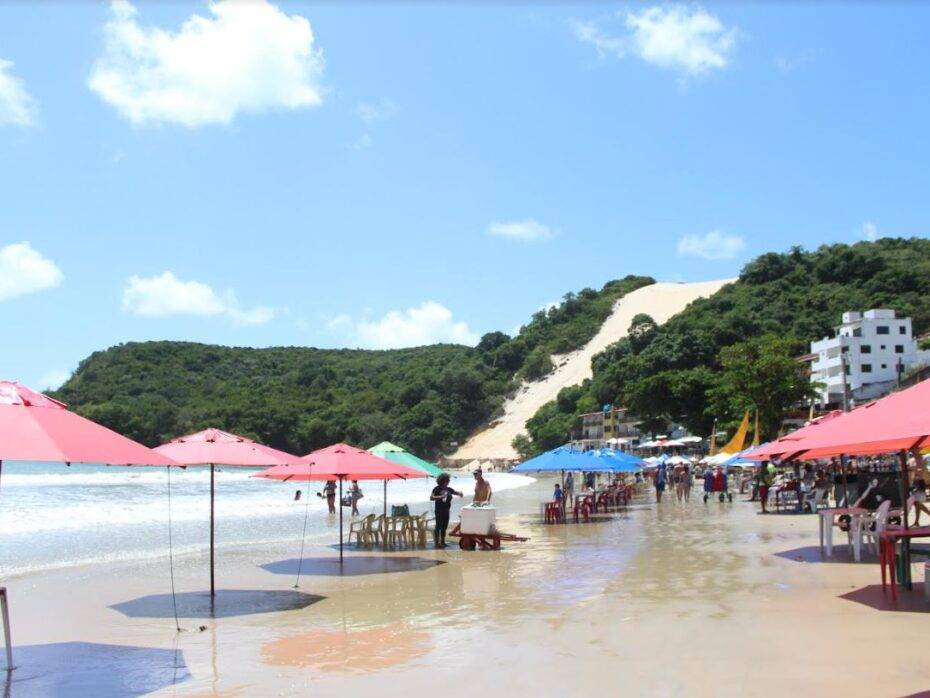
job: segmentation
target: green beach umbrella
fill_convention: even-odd
[[[422,459],[400,447],[387,441],[384,441],[369,449],[369,452],[394,463],[419,470],[426,473],[431,476],[437,476],[443,472],[439,467]]]

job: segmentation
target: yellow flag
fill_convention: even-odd
[[[719,450],[723,453],[735,454],[743,450],[745,441],[749,428],[749,410],[747,410],[739,427],[730,441]]]
[[[757,447],[761,444],[760,437],[760,433],[759,412],[757,408],[755,419],[754,428],[754,433],[753,440],[751,446],[753,447]]]
[[[716,431],[716,418],[713,424],[712,433],[710,437],[709,456],[713,456],[717,454]]]

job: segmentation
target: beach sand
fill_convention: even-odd
[[[697,490],[688,506],[669,498],[656,508],[645,492],[628,512],[588,524],[541,526],[537,506],[551,491],[551,479],[500,495],[499,528],[531,537],[500,552],[463,552],[457,549],[346,554],[346,573],[340,576],[333,547],[309,547],[298,594],[293,588],[298,540],[243,549],[221,549],[216,568],[220,598],[216,619],[206,612],[206,556],[189,556],[174,562],[182,609],[201,605],[181,618],[182,633],[174,630],[167,560],[82,567],[5,579],[11,597],[17,669],[8,695],[127,695],[135,689],[158,688],[157,695],[212,696],[354,696],[599,694],[745,696],[904,696],[930,689],[930,665],[924,660],[928,617],[921,584],[893,606],[882,598],[877,562],[851,563],[843,544],[825,561],[817,550],[817,519],[809,515],[758,516],[754,503],[702,504]],[[101,654],[75,642],[154,648],[132,652],[107,647]],[[260,608],[290,608],[244,615]]]
[[[486,459],[515,459],[518,455],[511,445],[517,435],[525,433],[525,423],[546,403],[555,399],[562,388],[581,384],[584,380],[592,377],[591,358],[611,344],[626,336],[633,317],[641,313],[647,313],[660,325],[698,299],[710,296],[735,279],[726,279],[706,282],[680,283],[659,282],[633,291],[616,302],[612,313],[594,337],[582,349],[563,355],[552,355],[555,371],[538,381],[525,383],[504,403],[502,416],[490,426],[472,435],[449,459],[458,463]]]

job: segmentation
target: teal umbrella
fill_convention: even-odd
[[[385,441],[369,449],[369,452],[380,457],[392,462],[421,471],[431,476],[437,476],[443,473],[442,469],[433,464],[426,461],[398,446],[389,442]]]

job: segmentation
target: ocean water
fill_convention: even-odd
[[[169,541],[169,475],[172,543],[176,554],[206,550],[209,543],[209,467],[171,468],[125,467],[4,462],[0,482],[0,577],[88,563],[155,557],[167,554]],[[307,541],[325,545],[337,539],[334,517],[328,516],[325,501],[316,496],[323,482],[284,483],[251,477],[261,469],[216,468],[216,542],[218,548],[252,542],[292,540],[301,533],[307,501],[294,502],[295,490],[310,496]],[[429,493],[435,482],[431,478],[387,483],[387,504],[408,504],[413,514],[430,510]],[[360,514],[381,513],[384,503],[382,481],[360,482],[365,497],[359,503]],[[496,493],[533,483],[534,479],[522,475],[491,473],[486,475]],[[453,476],[451,486],[467,495],[473,492],[472,476]]]

